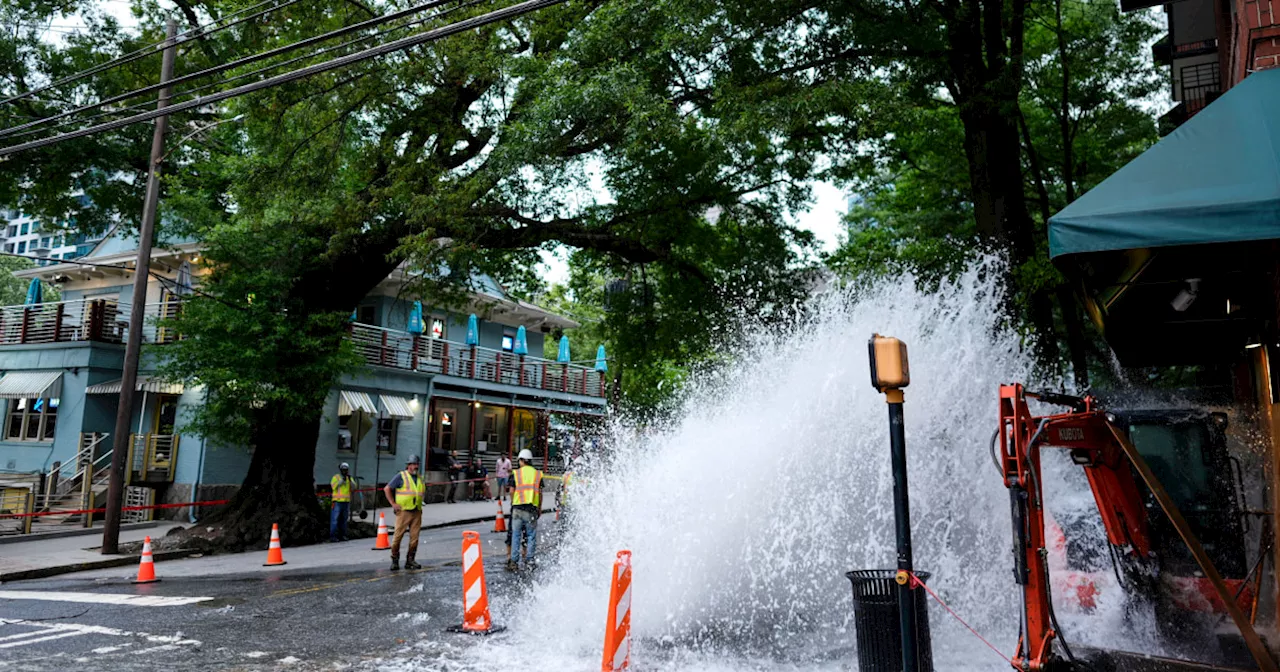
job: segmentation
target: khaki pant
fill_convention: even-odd
[[[401,540],[407,530],[409,538],[408,558],[415,558],[422,521],[422,509],[408,510],[403,509],[396,517],[394,537],[391,548],[391,556],[399,559]]]

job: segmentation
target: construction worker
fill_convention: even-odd
[[[409,546],[407,554],[405,568],[410,570],[422,568],[415,560],[422,520],[422,503],[424,492],[424,483],[417,475],[420,464],[419,456],[413,455],[407,460],[406,469],[395,476],[384,488],[384,495],[391,504],[396,517],[394,537],[391,548],[391,571],[400,570],[399,553],[402,538],[407,531],[409,535]]]
[[[541,489],[542,473],[532,466],[533,454],[527,448],[518,454],[518,467],[513,471],[511,484],[507,488],[512,494],[512,528],[513,540],[511,545],[516,552],[511,557],[508,569],[517,569],[519,557],[518,548],[523,535],[527,536],[527,545],[526,568],[531,569],[536,566],[536,533],[537,521],[541,514]]]
[[[348,525],[352,490],[352,479],[349,473],[350,465],[344,462],[339,465],[339,473],[333,476],[331,480],[331,517],[329,535],[329,541],[334,542],[347,540]]]

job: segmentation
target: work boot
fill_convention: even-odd
[[[390,566],[391,571],[398,571],[400,568],[399,557],[394,555],[391,559],[391,568]]]
[[[420,569],[423,567],[418,563],[417,563],[413,555],[409,555],[406,559],[405,569],[412,570]]]

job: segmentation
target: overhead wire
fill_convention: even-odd
[[[0,138],[14,136],[19,137],[32,134],[29,130],[56,121],[68,118],[89,110],[154,92],[166,87],[172,87],[320,43],[374,26],[435,8],[456,0],[431,0],[406,9],[393,12],[315,36],[195,72],[175,77],[166,82],[143,87],[83,106],[34,121],[0,129]],[[230,78],[217,83],[174,93],[175,96],[209,88],[214,85],[246,77],[335,50],[329,48],[317,52]],[[423,19],[344,43],[348,45],[357,43],[442,16],[449,12],[442,12]],[[153,106],[156,101],[152,99],[143,103],[89,118],[94,119],[130,110]],[[479,3],[474,1],[459,6],[471,6]],[[82,123],[87,120],[81,119],[77,123]]]
[[[31,90],[0,100],[0,107],[29,98],[43,92],[69,84],[119,66],[124,65],[163,51],[168,41],[162,40],[98,65],[77,72]],[[264,0],[257,4],[207,23],[179,33],[174,39],[187,40],[210,35],[254,19],[303,0]],[[207,28],[236,17],[271,3],[278,3],[274,6],[209,30]]]
[[[226,100],[355,64],[486,25],[519,17],[525,14],[559,4],[566,0],[527,0],[517,4],[372,47],[367,49],[206,96],[174,104],[163,109],[147,111],[125,118],[49,137],[0,148],[0,157],[124,127]]]

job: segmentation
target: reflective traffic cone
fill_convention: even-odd
[[[505,517],[501,500],[498,500],[498,509],[493,530],[491,531],[494,533],[505,533],[507,529],[505,522]]]
[[[151,547],[151,540],[150,536],[145,536],[137,578],[132,583],[149,583],[159,581],[155,573],[153,557]]]
[[[486,635],[501,631],[504,627],[493,625],[490,615],[479,532],[464,530],[462,543],[463,561],[463,579],[464,619],[462,625],[450,627],[450,631],[481,635]]]
[[[269,546],[267,560],[263,566],[274,566],[287,564],[283,557],[278,528],[278,524],[273,524]]]
[[[377,535],[375,545],[371,550],[388,550],[391,546],[387,528],[385,521],[385,514],[379,511],[379,522],[377,530]]]
[[[630,639],[629,635],[631,596],[631,552],[627,550],[618,551],[614,567],[607,621],[606,626],[602,665],[602,672],[618,672],[629,668]]]

